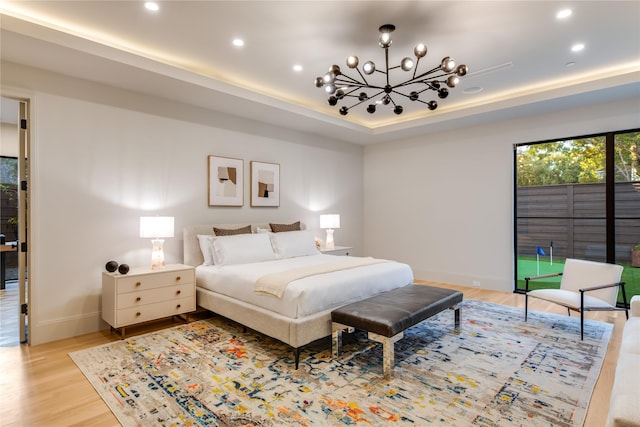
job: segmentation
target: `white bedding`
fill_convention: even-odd
[[[201,265],[196,268],[196,278],[197,286],[255,305],[293,319],[310,315],[318,312],[347,304],[381,292],[410,284],[413,280],[413,274],[409,265],[392,261],[385,262],[312,276],[291,282],[287,287],[282,298],[254,292],[254,285],[257,279],[265,275],[298,268],[330,262],[337,258],[332,255],[320,254],[279,260],[234,265],[210,266]]]

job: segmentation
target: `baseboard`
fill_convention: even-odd
[[[102,320],[100,311],[92,313],[86,313],[81,315],[56,319],[40,322],[34,322],[31,326],[29,344],[36,345],[58,340],[77,336],[99,331],[109,326]]]

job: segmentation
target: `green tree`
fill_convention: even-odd
[[[517,147],[517,186],[523,186],[604,182],[606,154],[605,152],[606,140],[605,136],[552,142],[522,146]],[[616,134],[615,149],[616,181],[640,181],[640,132]]]

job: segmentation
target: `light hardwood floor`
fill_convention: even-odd
[[[106,330],[37,346],[19,346],[0,349],[0,426],[115,426],[119,424],[106,405],[68,356],[70,352],[118,340],[116,335]],[[596,385],[585,423],[585,427],[600,427],[605,425],[615,368],[625,317],[623,312],[587,312],[587,318],[616,323],[600,376]],[[421,283],[461,290],[466,298],[519,307],[524,307],[524,297],[516,294],[428,282]],[[130,335],[168,327],[171,321],[162,321],[127,330]],[[566,314],[561,308],[532,298],[531,309]]]

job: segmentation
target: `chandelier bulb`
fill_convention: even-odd
[[[459,83],[459,79],[456,75],[452,75],[447,78],[446,83],[448,87],[453,88]]]
[[[448,89],[446,88],[442,88],[438,90],[438,97],[442,99],[444,99],[448,97],[449,93]]]
[[[334,106],[337,105],[338,100],[337,99],[335,96],[331,96],[328,98],[328,102],[330,106]]]
[[[410,71],[413,67],[414,66],[414,62],[412,58],[406,57],[404,58],[403,58],[401,62],[401,66],[402,70],[406,71]]]
[[[344,116],[346,116],[348,113],[348,108],[345,106],[344,106],[340,108],[339,113]]]
[[[462,64],[458,66],[456,70],[456,74],[461,77],[466,75],[468,71],[468,67],[466,65]]]
[[[399,105],[396,105],[394,109],[394,113],[398,115],[402,114],[403,110],[403,107]]]
[[[346,61],[347,66],[352,69],[357,67],[359,63],[359,60],[357,56],[349,56]]]
[[[417,45],[416,45],[414,49],[414,54],[417,58],[421,58],[425,56],[427,52],[427,46],[421,43]]]
[[[379,46],[383,48],[387,48],[392,44],[391,35],[388,33],[384,33],[380,35],[379,40]]]
[[[391,99],[389,95],[385,95],[382,101],[382,102],[384,105],[388,105],[391,101]]]
[[[386,24],[379,27],[380,36],[379,39],[379,46],[383,48],[388,48],[392,44],[391,33],[395,30],[395,26],[391,24]]]
[[[367,108],[367,112],[371,114],[375,113],[376,109],[376,105],[374,104],[369,104]]]
[[[438,106],[437,102],[435,100],[431,100],[433,101],[428,102],[427,107],[428,105],[429,110],[435,110]]]
[[[455,62],[453,58],[446,56],[448,57],[443,58],[442,62],[441,63],[441,68],[446,72],[450,72],[454,70],[455,68]]]
[[[415,91],[414,91],[410,93],[409,99],[412,101],[414,101],[418,100],[419,96],[419,94]]]
[[[334,73],[330,71],[331,72],[327,72],[323,77],[324,83],[327,84],[331,84],[335,81],[335,77],[336,77]]]
[[[331,84],[326,84],[325,87],[324,86],[326,92],[330,94],[334,94],[336,90],[336,89],[335,85]]]
[[[344,98],[345,94],[343,90],[341,89],[337,89],[335,93],[336,98],[340,100]]]
[[[375,64],[371,61],[367,61],[363,66],[363,70],[365,74],[370,75],[374,73],[376,68]]]
[[[333,64],[329,69],[329,73],[331,73],[337,76],[342,74],[339,66],[335,64]]]
[[[368,99],[368,95],[365,92],[361,92],[358,97],[359,101],[364,101]]]

